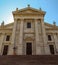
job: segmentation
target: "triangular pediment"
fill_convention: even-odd
[[[18,11],[21,13],[37,13],[39,12],[29,9],[25,9],[27,10]]]
[[[41,10],[30,7],[27,7],[22,9],[14,11],[13,10],[13,14],[17,14],[22,13],[20,14],[24,13],[28,13],[31,14],[29,13],[34,14],[41,14],[45,15],[45,12]]]

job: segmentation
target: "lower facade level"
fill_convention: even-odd
[[[15,48],[8,46],[10,45],[4,45],[3,48],[1,56],[2,55],[57,55],[55,51],[55,46],[53,45],[48,45],[48,49],[46,48],[45,50],[45,47],[41,47],[43,46],[36,48],[36,45],[32,42],[27,42],[23,45],[25,46],[21,45],[24,47],[20,49],[16,47],[13,47]],[[47,52],[44,51],[47,50]],[[11,48],[13,49],[10,49]]]

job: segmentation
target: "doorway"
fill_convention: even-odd
[[[53,45],[49,45],[51,55],[52,54],[54,54],[54,46]]]
[[[8,51],[8,45],[4,45],[3,54],[3,55],[7,55]]]
[[[30,42],[26,43],[26,55],[32,55],[32,43],[28,43]]]

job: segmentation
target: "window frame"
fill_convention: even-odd
[[[27,22],[27,28],[31,28],[31,22]]]
[[[48,41],[52,41],[52,39],[51,35],[48,35]]]
[[[6,37],[6,41],[10,41],[10,35],[7,35]]]

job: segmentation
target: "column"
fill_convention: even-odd
[[[55,34],[53,34],[54,38],[55,46],[56,47],[55,50],[56,54],[58,54],[58,42],[57,35]]]
[[[0,55],[2,55],[3,51],[2,53],[3,49],[3,45],[5,34],[3,32],[1,35],[0,46]]]
[[[17,19],[14,19],[14,22],[12,35],[12,41],[9,47],[10,48],[9,51],[8,55],[16,55],[16,45],[15,41],[16,33],[16,29],[17,23]]]
[[[18,50],[18,55],[23,55],[23,22],[24,22],[22,18],[20,21],[20,27],[19,38]]]
[[[41,48],[39,44],[39,34],[38,29],[39,31],[38,26],[38,22],[35,18],[35,36],[36,48],[36,55],[42,54],[41,53]]]
[[[41,19],[41,22],[42,30],[43,42],[43,54],[45,55],[46,54],[50,54],[49,47],[47,43],[46,32],[45,30],[44,19]]]

